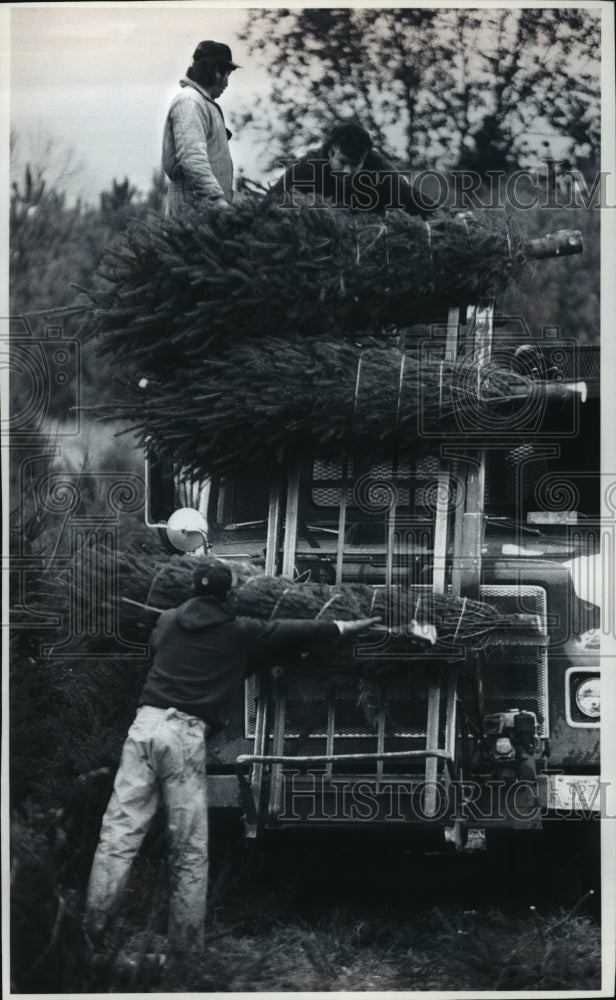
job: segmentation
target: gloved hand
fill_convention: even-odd
[[[334,623],[338,628],[342,637],[353,635],[362,631],[383,620],[379,615],[371,618],[360,619],[351,621],[335,621]]]

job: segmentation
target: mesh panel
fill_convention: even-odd
[[[317,488],[313,487],[312,494],[312,501],[316,507],[338,508],[341,504],[342,490],[340,485],[336,487],[321,487]],[[353,492],[351,488],[347,486],[346,495],[347,505],[353,500]]]
[[[342,466],[340,462],[329,462],[318,459],[314,461],[313,472],[313,480],[318,480],[334,478],[340,478],[342,474]],[[353,463],[349,459],[349,473],[352,474]]]
[[[376,684],[367,686],[357,681],[335,691],[335,738],[374,738],[378,730],[380,709],[384,703],[384,731],[387,738],[425,736],[427,705],[426,695],[427,685],[422,685],[422,691],[417,690],[417,685],[408,685],[402,697],[399,687],[397,695],[386,681],[382,690]],[[325,689],[309,692],[302,684],[301,691],[290,682],[286,691],[286,714],[285,735],[292,738],[325,738],[327,734],[328,710],[327,693]]]
[[[523,494],[530,494],[541,477],[546,474],[547,466],[546,460],[541,458],[533,458],[536,454],[536,447],[531,441],[511,449],[505,456],[505,499],[509,504],[520,504],[520,488]],[[520,482],[520,465],[524,465],[522,481]]]
[[[536,714],[539,721],[539,736],[548,737],[548,718],[547,651],[543,646],[529,645],[495,647],[490,656],[488,667],[484,672],[484,694],[487,712],[507,711],[520,705]],[[505,614],[526,613],[540,615],[542,634],[546,633],[547,604],[545,591],[542,587],[496,585],[481,587],[481,597]]]
[[[396,466],[395,473],[393,464],[391,460],[371,465],[369,469],[369,475],[375,478],[388,477],[401,477],[408,476],[411,470],[408,462],[401,462]]]
[[[337,683],[335,695],[335,737],[375,738],[381,706],[385,708],[385,733],[388,740],[403,737],[425,737],[426,727],[428,682],[438,668],[415,661],[408,675],[397,673],[380,681],[351,677]],[[484,674],[484,689],[487,712],[506,711],[518,706],[534,712],[540,721],[540,736],[548,736],[547,652],[544,648],[529,644],[494,647]],[[326,679],[303,673],[299,676],[288,675],[286,679],[286,736],[293,738],[325,738],[327,734],[329,685]],[[481,598],[505,614],[528,613],[539,615],[545,633],[547,611],[545,590],[539,586],[491,585],[481,587]],[[255,683],[252,678],[246,685],[246,737],[253,738],[255,734]],[[442,705],[441,719],[446,716]]]
[[[379,713],[384,708],[385,735],[389,739],[408,737],[425,737],[426,725],[428,680],[436,668],[414,662],[411,674],[376,680],[361,680],[359,676],[337,681],[335,692],[335,738],[375,738],[378,728]],[[302,673],[301,677],[289,673],[285,680],[286,709],[285,737],[304,739],[326,738],[327,733],[330,686],[326,680]],[[256,715],[256,682],[250,677],[245,688],[246,738],[254,738]]]
[[[582,347],[578,349],[578,370],[581,378],[600,378],[601,368],[600,350],[595,347]]]
[[[440,463],[438,457],[434,456],[425,456],[418,459],[416,465],[416,470],[418,478],[423,478],[432,477],[437,478],[440,470]]]
[[[495,585],[482,585],[480,589],[482,599],[504,614],[527,613],[540,615],[544,630],[546,619],[546,595],[543,587],[535,586]]]
[[[312,478],[313,482],[312,491],[312,501],[315,506],[322,507],[340,507],[342,500],[342,483],[343,471],[342,464],[338,462],[327,462],[317,459],[314,463]],[[353,498],[352,479],[353,470],[352,460],[350,460],[348,482],[346,492],[346,503],[351,503]],[[331,485],[317,485],[322,482]],[[331,484],[332,479],[337,482],[336,484]]]
[[[600,349],[593,345],[578,346],[574,349],[558,348],[544,348],[543,352],[548,366],[553,365],[559,372],[564,380],[580,380],[600,377]]]
[[[426,505],[426,488],[436,483],[439,470],[439,459],[431,456],[419,459],[414,469],[405,460],[395,466],[391,460],[370,466],[367,475],[370,479],[390,481],[396,490],[396,501],[399,506],[408,507],[412,497],[416,506],[422,507]],[[341,463],[316,460],[313,467],[311,496],[313,504],[318,507],[339,508],[341,504],[343,471]],[[350,461],[346,492],[346,503],[351,507],[357,506],[352,462]],[[416,480],[430,480],[427,485],[413,489],[409,488],[409,480],[411,476]]]

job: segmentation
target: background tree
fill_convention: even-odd
[[[345,9],[256,10],[249,13],[243,39],[272,76],[271,102],[275,113],[264,121],[262,100],[258,112],[249,109],[238,124],[246,126],[257,120],[273,168],[279,158],[321,135],[333,121],[353,115],[365,123],[379,145],[414,169],[430,166],[510,170],[543,159],[553,146],[577,166],[597,156],[599,135],[598,68],[599,21],[593,11],[536,9],[491,10]]]
[[[53,310],[72,306],[78,299],[78,287],[90,287],[105,248],[113,246],[133,219],[144,217],[148,211],[163,212],[166,182],[161,170],[154,172],[150,191],[141,196],[127,177],[122,182],[114,179],[109,190],[100,193],[96,204],[86,204],[79,199],[71,201],[66,193],[86,167],[79,164],[73,151],[43,134],[38,142],[22,143],[19,134],[11,135],[12,169],[9,243],[10,261],[10,308],[12,318],[26,317],[34,336],[43,336],[46,325],[61,323],[65,337],[81,340],[80,317],[69,314],[54,315]],[[84,342],[81,346],[81,400],[84,407],[95,406],[120,390],[117,371],[95,357],[93,344]],[[73,392],[68,384],[62,392],[56,387],[51,399],[49,416],[60,419],[65,410],[66,401],[73,402]],[[19,392],[19,384],[14,380],[13,390]],[[25,150],[33,158],[25,159]]]
[[[272,79],[269,110],[262,100],[234,120],[237,130],[253,128],[255,144],[262,144],[272,180],[280,174],[279,158],[292,156],[318,143],[330,126],[342,117],[358,117],[372,133],[375,141],[399,166],[413,169],[438,168],[446,177],[452,169],[472,170],[485,180],[493,170],[509,174],[519,168],[538,169],[548,157],[561,161],[562,167],[579,169],[589,183],[599,164],[600,142],[599,59],[600,21],[595,11],[575,9],[499,9],[443,10],[376,8],[250,10],[243,35],[256,62],[264,65]],[[533,236],[561,228],[580,228],[586,246],[582,257],[547,268],[508,299],[507,308],[524,315],[531,326],[554,325],[579,342],[597,342],[599,334],[599,206],[520,211],[522,226]],[[539,169],[539,181],[545,181],[547,170]],[[546,271],[550,272],[549,290],[545,287]]]
[[[164,213],[168,181],[163,168],[159,167],[153,171],[150,188],[147,193],[145,202],[146,206],[149,210],[160,214]]]
[[[112,187],[110,191],[103,191],[100,196],[100,201],[101,211],[103,215],[111,215],[115,212],[123,210],[130,207],[137,193],[137,188],[130,184],[128,177],[125,177],[121,183],[114,178],[112,182]]]

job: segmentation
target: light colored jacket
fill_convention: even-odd
[[[166,214],[181,217],[192,210],[224,200],[231,203],[233,196],[233,167],[228,142],[228,135],[221,109],[203,88],[187,77],[180,81],[181,89],[171,103],[163,133],[162,165],[169,180]]]

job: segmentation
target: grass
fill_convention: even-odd
[[[254,903],[254,928],[241,921],[239,928],[222,920],[213,924],[201,959],[182,963],[151,975],[143,962],[132,982],[137,988],[174,992],[220,992],[442,990],[517,990],[598,989],[600,971],[600,935],[597,927],[588,917],[576,917],[561,924],[566,915],[557,912],[546,919],[543,937],[536,933],[528,945],[529,919],[509,917],[495,909],[469,916],[462,909],[428,910],[398,923],[378,917],[363,917],[347,908],[344,902],[327,917],[316,921],[294,917],[282,923],[265,904]],[[98,987],[115,990],[122,987],[122,977],[115,973]]]
[[[442,990],[520,990],[597,989],[600,984],[600,927],[589,914],[588,896],[571,908],[556,907],[544,896],[533,911],[527,902],[536,886],[514,898],[485,854],[478,858],[398,854],[387,841],[371,851],[355,850],[347,833],[341,841],[260,842],[247,852],[241,843],[214,838],[209,918],[204,952],[199,958],[156,967],[150,956],[165,953],[165,845],[159,831],[134,867],[121,913],[103,955],[93,956],[81,929],[81,892],[61,885],[68,875],[53,870],[54,845],[21,841],[14,895],[17,917],[13,973],[14,992],[221,992]],[[131,967],[120,960],[130,953],[135,959]],[[469,870],[476,891],[469,891]]]

